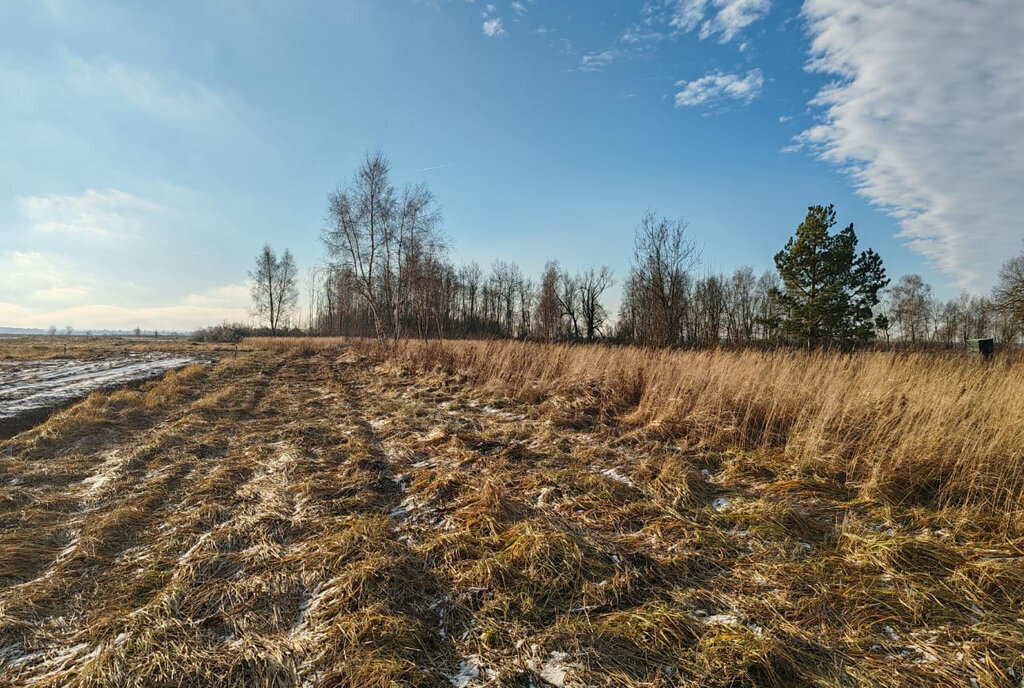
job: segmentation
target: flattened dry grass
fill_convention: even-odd
[[[182,371],[133,390],[96,395],[40,428],[0,444],[0,684],[56,686],[660,686],[1003,686],[1024,680],[1024,524],[1009,497],[980,499],[982,483],[1010,485],[1010,469],[969,484],[939,470],[941,483],[911,497],[901,482],[912,466],[890,469],[877,462],[907,449],[884,431],[863,425],[864,437],[889,438],[886,453],[858,456],[855,426],[878,397],[864,387],[878,361],[851,359],[829,370],[864,397],[824,426],[796,416],[815,410],[811,400],[766,403],[769,386],[814,358],[724,353],[726,364],[695,355],[551,347],[554,364],[532,360],[547,349],[515,344],[459,343],[440,354],[411,344],[388,359],[361,347],[329,340],[275,343],[199,371]],[[671,386],[651,367],[661,356],[687,383]],[[726,363],[762,366],[730,378]],[[931,411],[906,412],[928,424]]]

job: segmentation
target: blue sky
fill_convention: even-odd
[[[455,261],[511,259],[532,275],[551,257],[570,269],[608,263],[621,279],[627,272],[634,226],[646,208],[688,220],[708,272],[729,271],[743,263],[763,271],[812,203],[836,203],[841,223],[854,222],[862,244],[881,252],[891,275],[920,271],[941,296],[988,288],[1002,259],[1020,249],[1024,232],[1013,208],[1024,173],[1024,7],[1012,0],[907,0],[894,6],[879,0],[495,0],[354,0],[286,3],[229,1],[156,3],[51,0],[0,4],[0,326],[187,329],[227,318],[247,320],[246,272],[263,242],[292,249],[302,270],[320,261],[327,192],[347,179],[366,151],[380,148],[390,156],[396,183],[425,181],[440,199]]]

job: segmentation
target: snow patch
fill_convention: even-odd
[[[734,626],[740,625],[740,622],[737,616],[733,614],[723,613],[709,616],[702,618],[704,622],[711,625]]]
[[[567,655],[565,652],[556,652],[551,653],[548,659],[536,669],[537,673],[546,681],[551,684],[560,688],[564,687],[570,672],[571,666],[566,663]]]
[[[453,674],[446,675],[450,683],[457,688],[467,688],[470,686],[482,684],[482,679],[486,679],[486,672],[482,666],[479,657],[475,655],[470,655],[463,659],[457,672]]]
[[[114,480],[116,474],[124,464],[127,459],[116,452],[111,452],[93,474],[82,480],[79,484],[82,489],[83,501],[93,501],[105,487]]]
[[[619,470],[617,467],[611,468],[600,471],[602,475],[629,486],[633,486],[632,481],[626,476],[619,472]]]
[[[126,357],[95,361],[66,360],[46,361],[14,361],[0,367],[0,419],[17,417],[30,412],[60,405],[84,397],[94,390],[111,387],[160,375],[169,370],[183,367],[195,362],[193,358],[162,355],[151,355],[145,358]]]

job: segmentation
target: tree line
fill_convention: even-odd
[[[536,278],[526,275],[514,261],[496,259],[486,270],[475,262],[455,265],[441,228],[441,216],[433,193],[424,185],[393,186],[389,160],[379,152],[368,154],[350,181],[328,195],[327,225],[320,237],[326,250],[325,262],[310,271],[307,331],[312,334],[374,337],[384,344],[404,337],[433,338],[501,337],[558,341],[592,341],[600,339],[658,347],[788,345],[847,349],[872,344],[954,347],[973,337],[992,336],[1004,343],[1016,343],[1024,329],[1024,254],[1007,262],[992,296],[963,294],[947,302],[938,302],[919,274],[902,276],[891,288],[881,257],[871,249],[860,251],[852,223],[836,232],[837,218],[834,206],[812,206],[788,242],[774,257],[775,268],[758,275],[748,266],[728,274],[700,274],[701,257],[685,222],[647,212],[636,226],[631,266],[623,281],[618,317],[613,319],[604,300],[617,279],[609,266],[595,266],[573,273],[551,259]],[[254,309],[273,335],[294,326],[299,276],[289,250],[279,258],[270,246],[264,246],[251,273]]]
[[[1008,265],[1024,265],[1024,255],[1010,260],[1004,267],[996,287],[990,295],[971,294],[965,290],[955,297],[945,300],[935,298],[932,287],[918,274],[903,275],[889,291],[880,305],[880,326],[878,330],[878,340],[883,343],[919,347],[957,348],[967,340],[986,337],[991,337],[1001,344],[1017,344],[1024,333],[1024,300],[1018,296],[1014,300],[1013,293],[1024,288],[1024,273],[1017,276],[1007,274]]]

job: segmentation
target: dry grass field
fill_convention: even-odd
[[[1007,359],[980,366],[953,356],[864,354],[850,356],[744,352],[670,352],[498,342],[407,343],[385,356],[363,341],[261,339],[208,365],[188,367],[130,389],[95,394],[0,445],[0,684],[16,686],[660,686],[1022,686],[1024,679],[1024,367]]]

